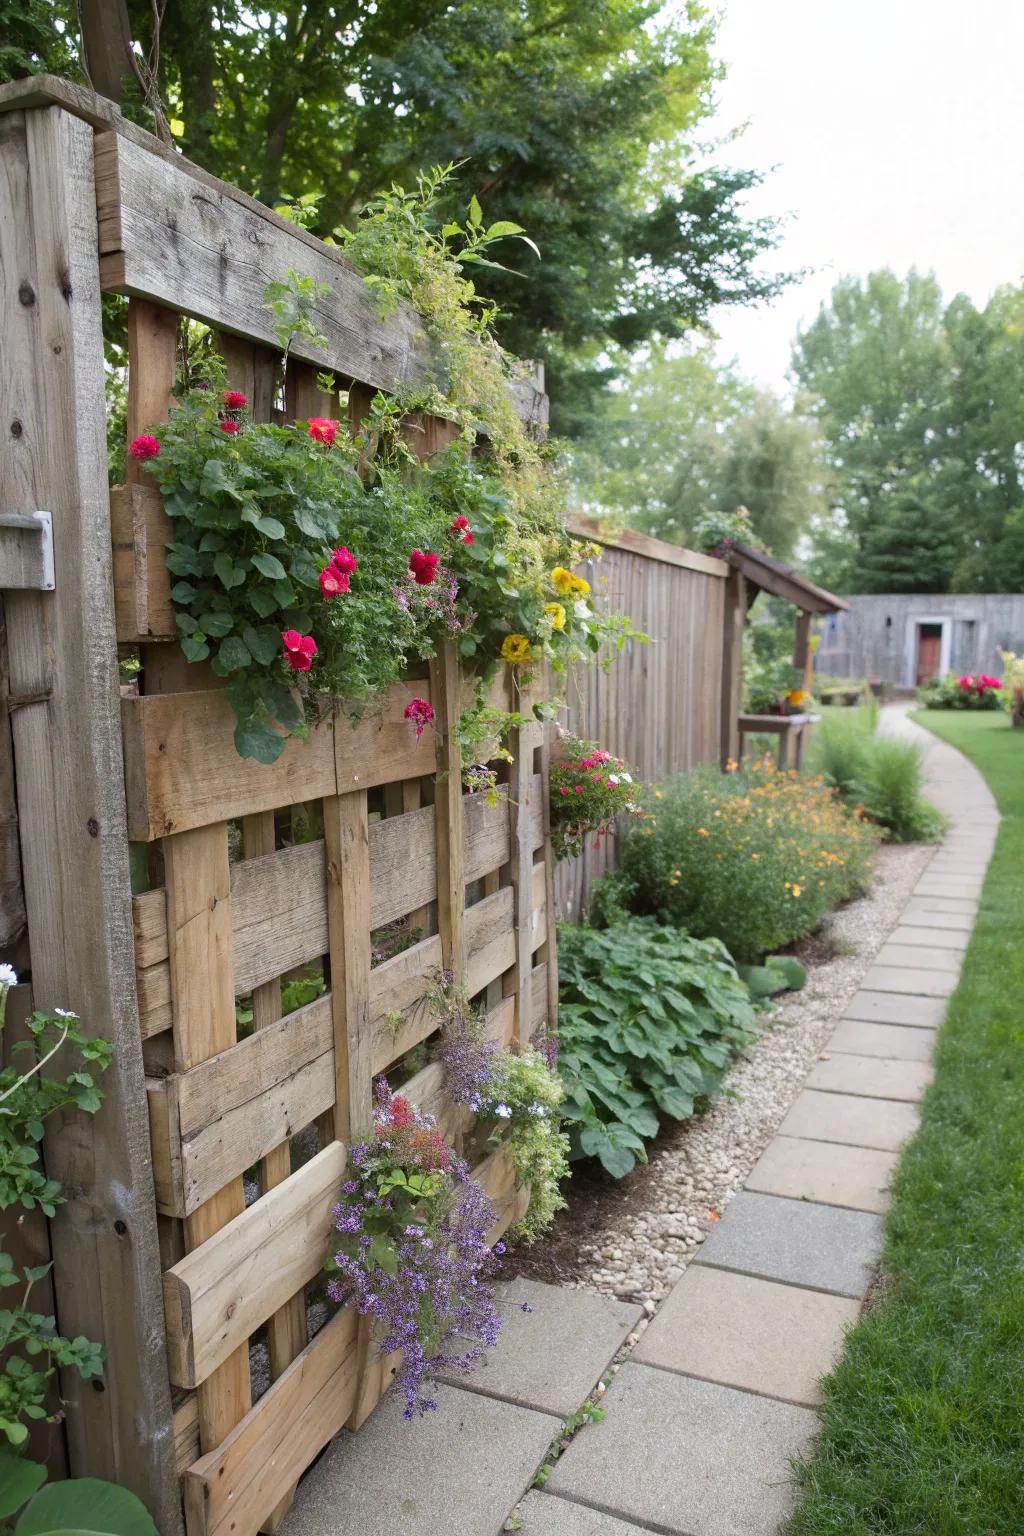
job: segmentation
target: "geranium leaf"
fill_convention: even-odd
[[[252,556],[252,564],[261,574],[274,581],[284,580],[287,574],[285,568],[278,558],[268,553],[257,553]]]
[[[269,722],[253,717],[238,722],[234,734],[234,744],[240,756],[254,759],[264,764],[271,764],[279,758],[284,747],[285,738],[271,726]]]

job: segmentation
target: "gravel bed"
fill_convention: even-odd
[[[705,1115],[668,1127],[650,1147],[650,1161],[619,1182],[590,1166],[578,1167],[570,1187],[570,1204],[545,1240],[509,1255],[508,1271],[535,1279],[639,1301],[650,1314],[673,1285],[774,1134],[885,937],[897,923],[910,892],[935,850],[930,846],[881,847],[876,856],[872,892],[832,915],[799,953],[808,970],[806,987],[763,1018],[763,1035],[727,1074],[723,1093]]]

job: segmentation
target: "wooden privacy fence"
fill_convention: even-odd
[[[595,667],[583,669],[570,681],[568,720],[572,730],[630,761],[637,778],[653,782],[722,756],[723,710],[739,712],[738,694],[723,705],[723,690],[731,653],[723,643],[732,610],[730,569],[723,561],[630,531],[609,537],[588,521],[580,521],[574,531],[605,546],[592,578],[599,600],[629,615],[637,629],[651,637],[648,645],[632,646],[607,672]],[[603,839],[598,849],[589,843],[581,857],[557,866],[556,891],[559,916],[578,922],[593,881],[615,864],[614,839]]]
[[[65,1381],[71,1472],[114,1477],[142,1495],[167,1534],[180,1524],[179,1475],[189,1532],[241,1536],[277,1526],[296,1480],[332,1435],[369,1414],[392,1374],[351,1309],[337,1313],[310,1337],[309,1292],[327,1256],[349,1134],[371,1120],[371,1084],[437,1026],[424,998],[430,974],[442,965],[487,1005],[487,1031],[500,1041],[525,1040],[554,1016],[553,867],[545,832],[547,747],[540,725],[523,728],[496,805],[464,795],[453,733],[466,686],[450,651],[356,727],[341,717],[321,724],[268,767],[235,755],[231,709],[206,667],[185,665],[176,642],[164,555],[168,527],[159,498],[132,462],[126,486],[108,491],[101,294],[129,294],[128,436],[166,419],[174,388],[179,314],[200,318],[220,332],[231,379],[270,420],[275,369],[262,291],[291,268],[331,284],[314,317],[329,344],[315,364],[336,371],[358,416],[372,391],[422,376],[427,350],[411,313],[380,322],[360,279],[337,254],[230,187],[182,163],[99,99],[47,78],[0,88],[0,253],[4,290],[0,511],[52,514],[56,590],[7,592],[10,707],[34,1003],[71,1007],[117,1048],[100,1115],[68,1123],[46,1148],[48,1168],[70,1194],[51,1231],[61,1330],[102,1340],[109,1360],[102,1388]],[[475,1170],[499,1212],[494,1236],[525,1209],[508,1155],[498,1151]],[[422,1069],[404,1088],[462,1145],[472,1124],[446,1100],[437,1064]],[[291,362],[286,385],[286,417],[331,414],[309,353]],[[284,1015],[281,980],[307,965],[323,965],[328,990]],[[422,937],[374,966],[373,932],[402,919]],[[417,738],[402,712],[414,693],[431,700],[439,729]],[[141,656],[139,694],[119,700],[118,645]],[[446,422],[417,423],[423,453],[451,438]],[[547,402],[526,387],[522,410],[542,422]],[[237,998],[251,999],[252,1032],[237,1027]],[[495,685],[495,703],[512,707],[508,678]]]

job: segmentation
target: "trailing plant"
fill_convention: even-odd
[[[561,926],[559,937],[559,1072],[567,1091],[562,1113],[570,1127],[574,1154],[596,1156],[611,1175],[621,1178],[646,1157],[644,1141],[658,1133],[660,1116],[683,1121],[716,1092],[730,1060],[754,1038],[755,1022],[750,997],[721,943],[699,939],[649,920],[619,915],[605,928]]]
[[[378,1078],[372,1128],[349,1152],[350,1175],[343,1184],[336,1219],[337,1251],[328,1265],[330,1298],[339,1303],[353,1302],[360,1314],[373,1318],[381,1354],[403,1351],[395,1386],[405,1397],[405,1418],[437,1406],[427,1376],[443,1368],[469,1372],[499,1335],[500,1325],[487,1276],[491,1262],[485,1237],[494,1220],[494,1209],[462,1160],[453,1154],[434,1122]]]
[[[641,819],[644,811],[634,801],[635,789],[633,778],[624,761],[590,742],[570,735],[560,746],[559,755],[552,760],[550,770],[550,817],[552,845],[557,859],[573,858],[582,853],[587,838],[594,833],[599,846],[600,838],[610,833],[617,817],[624,812]]]
[[[822,779],[779,772],[770,756],[727,774],[709,766],[676,777],[644,798],[648,821],[628,830],[620,845],[619,898],[631,912],[656,917],[700,936],[720,938],[736,961],[754,962],[812,932],[826,913],[866,887],[878,833],[855,808],[850,810]]]
[[[757,541],[750,512],[743,505],[730,512],[710,509],[695,523],[693,532],[694,542],[698,548],[709,553],[725,553],[737,544],[759,547]]]
[[[442,972],[428,987],[427,1000],[441,1024],[439,1056],[444,1072],[446,1090],[451,1101],[472,1111],[488,1134],[487,1141],[491,1151],[506,1143],[511,1149],[518,1184],[529,1189],[529,1208],[510,1233],[511,1238],[531,1242],[550,1226],[557,1211],[566,1204],[559,1185],[568,1174],[569,1142],[559,1126],[563,1087],[544,1054],[528,1045],[506,1050],[485,1037],[485,1011],[470,1006],[463,990],[455,986],[450,972]]]
[[[0,1071],[0,1209],[40,1210],[51,1217],[64,1199],[60,1183],[45,1176],[39,1151],[47,1117],[70,1106],[94,1114],[103,1100],[95,1074],[108,1067],[113,1052],[108,1042],[86,1037],[76,1013],[57,1008],[51,1012],[36,1011],[25,1021],[29,1039],[19,1040],[5,1052],[9,1064]],[[85,1380],[102,1374],[103,1354],[101,1346],[82,1337],[69,1340],[58,1333],[54,1316],[30,1310],[31,1289],[52,1269],[49,1263],[17,1270],[11,1255],[0,1248],[0,1288],[21,1290],[20,1299],[11,1307],[0,1309],[0,1432],[12,1448],[25,1444],[29,1433],[27,1421],[47,1418],[46,1397],[58,1368],[75,1368]],[[76,1047],[85,1065],[63,1077],[42,1074],[68,1042]],[[18,979],[10,965],[0,966],[0,1035],[6,1028],[7,995]]]

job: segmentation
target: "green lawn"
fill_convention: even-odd
[[[1024,1532],[1024,731],[1011,729],[1007,715],[920,711],[914,718],[963,751],[985,775],[1004,816],[961,980],[938,1040],[936,1080],[925,1102],[922,1128],[902,1159],[888,1223],[882,1271],[890,1278],[884,1297],[850,1335],[843,1361],[826,1383],[824,1430],[815,1456],[800,1472],[804,1495],[792,1525],[792,1536],[1016,1536]]]

